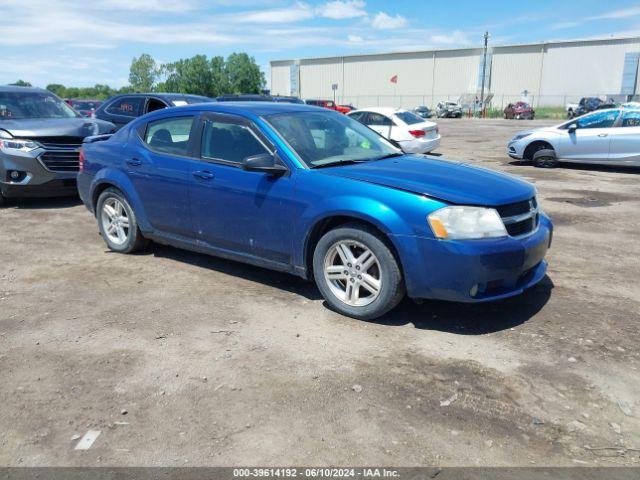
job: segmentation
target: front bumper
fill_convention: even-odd
[[[3,196],[10,198],[41,197],[48,197],[76,195],[76,172],[72,171],[66,172],[55,172],[45,168],[39,157],[46,151],[40,148],[31,152],[8,155],[0,152],[0,190]],[[9,173],[13,171],[20,172],[20,176],[17,180],[12,179]]]
[[[518,141],[508,143],[507,148],[507,154],[512,158],[522,160],[524,155],[525,145]]]
[[[479,240],[454,241],[412,236],[396,236],[405,275],[408,296],[414,298],[422,298],[466,302],[480,302],[496,300],[517,295],[540,281],[545,276],[547,265],[544,258],[552,239],[553,227],[548,217],[541,214],[539,226],[536,231],[525,237]]]
[[[441,136],[438,134],[436,137],[423,139],[424,138],[414,139],[416,140],[401,141],[399,142],[402,148],[405,153],[420,154],[428,153],[434,150],[440,146]]]

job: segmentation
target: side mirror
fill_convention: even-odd
[[[244,158],[242,162],[242,169],[248,171],[261,172],[273,175],[282,175],[287,172],[287,168],[283,165],[277,162],[275,156],[269,153],[261,154]]]
[[[577,129],[577,125],[578,124],[574,123],[570,125],[569,126],[567,129],[570,134],[575,132]]]

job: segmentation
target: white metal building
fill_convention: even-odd
[[[434,106],[437,102],[448,99],[473,98],[480,93],[483,62],[483,48],[459,49],[345,56],[271,61],[271,93],[278,95],[293,95],[305,98],[335,99],[339,103],[352,103],[357,106],[394,106],[412,108],[418,105]],[[584,96],[610,97],[621,100],[629,96],[640,94],[640,72],[638,66],[640,55],[640,37],[624,37],[490,47],[488,52],[485,73],[485,91],[493,95],[492,106],[501,107],[510,102],[526,99],[536,106],[558,106],[577,101]],[[397,83],[391,82],[391,78],[397,75]]]

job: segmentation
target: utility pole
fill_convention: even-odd
[[[485,88],[486,68],[487,52],[488,40],[490,36],[488,32],[485,32],[484,36],[484,40],[483,63],[482,70],[481,93],[480,102],[481,112],[481,116],[484,116],[484,92]]]

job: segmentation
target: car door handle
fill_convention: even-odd
[[[142,161],[136,158],[133,158],[126,160],[126,163],[131,166],[138,166],[142,165]]]
[[[609,135],[606,133],[602,133],[597,135],[599,136],[597,137],[606,137]]]
[[[208,171],[195,171],[194,170],[193,175],[194,176],[201,179],[208,180],[215,178],[214,174]]]

